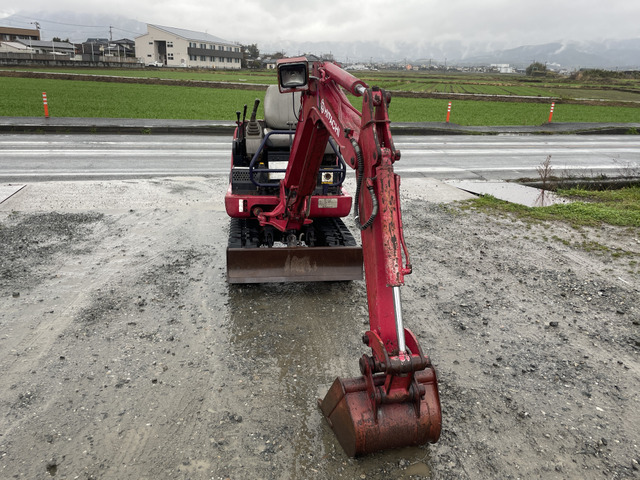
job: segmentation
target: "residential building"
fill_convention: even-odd
[[[106,38],[89,38],[84,42],[76,46],[76,53],[82,55],[82,59],[86,61],[104,61],[105,57],[110,58],[117,57],[117,59],[130,58],[135,58],[135,41],[128,39],[121,39],[112,41]]]
[[[9,27],[0,27],[0,41],[9,41],[13,42],[19,40],[25,40],[40,41],[40,31],[37,29],[29,29]]]
[[[34,53],[41,54],[67,55],[74,56],[75,52],[75,48],[74,45],[68,42],[34,40],[24,40],[18,40],[18,42],[31,48]]]
[[[33,53],[33,50],[23,44],[19,42],[0,41],[0,53],[14,54],[19,53],[24,54],[28,54]]]
[[[232,69],[240,69],[243,56],[242,50],[240,46],[207,33],[199,32],[177,28],[148,24],[147,33],[135,38],[135,48],[137,57],[146,65],[158,62],[169,67],[190,67]]]
[[[109,47],[113,55],[114,45],[115,47],[115,51],[117,52],[117,56],[130,57],[135,57],[135,43],[132,39],[122,38],[124,39],[115,40],[111,42]]]
[[[499,73],[504,74],[508,74],[515,73],[515,69],[508,64],[491,64],[491,67],[499,72]]]
[[[108,50],[109,40],[108,38],[101,38],[93,37],[86,40],[86,41],[79,45],[79,51],[82,55],[83,60],[91,60],[95,61],[99,57],[103,56],[105,51]]]

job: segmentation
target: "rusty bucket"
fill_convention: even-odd
[[[416,381],[425,388],[425,392],[418,403],[411,402],[387,403],[379,405],[375,413],[369,398],[365,378],[361,377],[346,379],[337,378],[334,382],[323,400],[317,401],[320,408],[347,455],[354,457],[388,449],[419,445],[437,442],[441,429],[441,411],[435,370],[431,367],[414,373]],[[385,374],[378,374],[372,377],[377,388],[385,382]]]

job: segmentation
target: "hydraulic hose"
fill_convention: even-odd
[[[372,200],[372,210],[369,219],[363,223],[360,222],[359,211],[360,194],[364,175],[364,163],[361,150],[356,140],[352,138],[350,140],[356,154],[357,167],[356,172],[356,187],[354,211],[354,217],[356,225],[360,230],[364,230],[372,225],[378,213],[378,201],[372,184],[367,187]]]

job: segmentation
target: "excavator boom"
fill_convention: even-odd
[[[428,357],[424,355],[414,334],[404,327],[400,292],[406,275],[411,273],[411,263],[404,239],[400,205],[400,177],[394,173],[393,164],[401,158],[393,143],[388,114],[390,95],[382,89],[369,86],[332,62],[312,61],[300,57],[277,61],[280,94],[300,95],[301,101],[284,176],[278,184],[277,197],[269,207],[250,209],[261,229],[285,235],[292,240],[319,220],[313,218],[319,174],[322,170],[328,143],[342,162],[356,171],[356,187],[354,209],[356,224],[360,231],[366,284],[370,327],[362,339],[372,352],[360,359],[361,378],[349,379],[337,378],[319,406],[347,454],[355,456],[385,449],[438,441],[441,428],[441,416],[436,373]],[[358,253],[348,259],[335,255],[328,249],[321,258],[332,258],[335,263],[359,261]],[[352,106],[344,92],[363,98],[361,111]],[[320,258],[308,253],[307,258]],[[304,256],[305,251],[292,252]],[[283,256],[290,258],[290,251]]]

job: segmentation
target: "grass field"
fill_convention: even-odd
[[[565,98],[581,98],[640,102],[640,80],[634,79],[616,78],[597,81],[592,80],[578,81],[568,77],[555,77],[534,78],[520,75],[476,74],[448,74],[440,73],[393,71],[360,71],[352,73],[371,85],[376,85],[389,90],[422,92],[464,93],[498,95],[533,96],[549,96]],[[25,71],[47,71],[62,73],[148,78],[159,78],[181,80],[193,80],[240,83],[274,84],[277,80],[274,71],[256,70],[238,70],[240,71],[156,68],[134,69],[83,68],[20,68]],[[10,67],[1,70],[12,70]]]
[[[61,117],[143,118],[160,119],[192,119],[235,120],[235,112],[245,104],[252,105],[255,98],[263,98],[261,92],[244,90],[216,89],[189,87],[58,80],[18,78],[0,78],[0,116],[43,116],[42,92],[47,92],[50,115]]]
[[[242,90],[64,80],[0,77],[0,116],[41,116],[43,112],[41,93],[47,91],[51,116],[76,117],[198,119],[235,120],[235,114],[245,103],[251,105],[255,98],[262,98],[261,92]],[[404,73],[358,72],[367,83],[391,90],[542,96],[555,94],[565,98],[606,98],[618,101],[627,101],[640,96],[639,82],[625,83],[624,88],[588,85],[556,81],[537,82],[527,81],[524,77],[508,76],[457,75],[445,76]],[[548,120],[549,104],[454,100],[450,122],[462,125],[540,125]],[[217,81],[222,82],[272,84],[276,82],[275,72],[238,71],[207,71],[160,69],[137,70],[83,69],[54,70],[57,72]],[[605,101],[602,106],[581,105],[558,103],[552,119],[556,122],[640,122],[640,111],[639,107],[607,106]],[[410,98],[394,97],[390,107],[390,117],[393,122],[445,121],[448,99]]]
[[[471,101],[467,100],[461,101],[457,100],[452,102],[452,108],[450,122],[470,126],[495,125],[540,125],[548,121],[550,106],[545,104],[529,103],[495,102]],[[555,106],[553,122],[640,122],[640,109],[628,107],[613,107],[560,104]],[[425,99],[393,98],[389,110],[392,122],[409,122],[444,121],[446,116],[448,100]]]
[[[269,84],[274,84],[278,81],[274,71],[258,70],[240,70],[236,71],[228,70],[152,68],[138,69],[85,68],[22,68],[18,69],[2,68],[2,70],[15,70],[37,72],[48,72],[89,75],[104,75],[139,78],[158,78],[182,80],[192,80],[222,82]]]
[[[524,219],[536,221],[547,221],[560,220],[576,226],[596,226],[604,223],[617,226],[639,228],[640,224],[640,187],[634,186],[620,189],[599,191],[587,190],[580,188],[576,188],[565,190],[558,190],[559,194],[573,199],[574,203],[564,204],[558,204],[546,207],[528,207],[500,200],[490,196],[482,196],[470,202],[476,208],[484,210],[494,210],[513,213]]]

